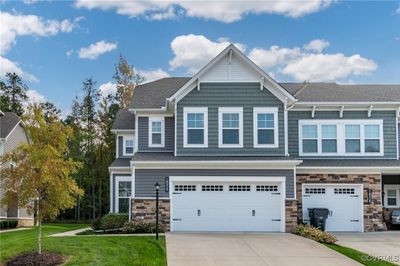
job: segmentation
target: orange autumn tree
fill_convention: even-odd
[[[37,253],[41,254],[41,239],[42,223],[43,219],[53,219],[63,210],[74,207],[77,197],[84,195],[83,190],[79,188],[72,176],[81,167],[81,163],[72,160],[68,158],[69,149],[68,142],[72,136],[72,129],[64,124],[56,118],[49,119],[45,119],[43,112],[39,105],[32,105],[28,107],[27,115],[23,119],[24,126],[30,139],[29,143],[21,144],[11,152],[3,155],[0,159],[1,168],[0,179],[4,191],[12,192],[7,195],[17,194],[18,206],[32,208],[32,201],[36,204],[35,212],[37,218],[38,226]],[[2,200],[2,204],[7,204],[13,200],[13,196],[7,196]]]

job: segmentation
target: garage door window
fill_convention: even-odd
[[[326,192],[325,188],[306,188],[305,191],[306,194],[325,194]]]
[[[175,191],[196,191],[196,185],[175,185],[174,190]]]
[[[256,187],[256,191],[262,192],[263,191],[273,191],[277,192],[278,190],[278,186],[276,185],[257,185]]]
[[[250,185],[230,185],[229,187],[229,191],[250,191]]]
[[[202,191],[223,191],[223,185],[202,185]]]
[[[335,194],[355,194],[355,189],[353,188],[335,188],[334,191]]]

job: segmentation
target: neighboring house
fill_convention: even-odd
[[[132,219],[153,221],[155,213],[155,182],[160,184],[160,204],[161,220],[173,231],[289,231],[301,220],[308,222],[308,207],[327,207],[331,211],[327,221],[327,231],[377,231],[386,229],[383,219],[384,208],[389,210],[400,207],[399,114],[400,110],[400,85],[341,85],[333,83],[277,83],[234,46],[230,45],[195,75],[188,78],[165,78],[138,86],[135,90],[134,99],[129,108],[119,112],[113,126],[117,141],[116,159],[110,167],[110,192],[111,212],[127,212],[132,208]]]
[[[11,151],[16,148],[19,144],[28,142],[28,137],[20,119],[15,113],[9,112],[4,112],[0,111],[0,156]],[[19,220],[19,226],[24,226],[33,225],[34,220],[32,214],[29,214],[25,208],[19,208],[17,202],[17,198],[15,198],[14,204],[10,204],[6,206],[0,206],[0,220]],[[0,198],[2,198],[6,192],[2,188],[0,183]],[[0,168],[5,167],[14,167],[11,162],[10,165],[6,165],[0,166]],[[17,197],[17,193],[15,196]]]

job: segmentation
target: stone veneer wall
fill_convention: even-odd
[[[156,207],[156,199],[132,199],[132,221],[140,221],[155,222],[156,216],[155,217]],[[159,211],[160,211],[159,215],[160,223],[164,225],[166,230],[169,231],[170,227],[170,199],[159,199]]]
[[[297,174],[297,200],[298,198],[297,207],[297,214],[299,219],[302,219],[302,184],[309,183],[340,183],[359,184],[363,184],[363,196],[364,202],[363,206],[364,210],[364,231],[367,232],[387,230],[383,220],[383,214],[381,198],[381,175],[377,174],[327,174]],[[372,202],[368,204],[368,194],[367,189],[372,189]]]
[[[297,224],[298,220],[297,211],[297,200],[285,200],[285,231],[288,232],[292,232],[294,228]]]

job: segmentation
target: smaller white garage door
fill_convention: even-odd
[[[243,182],[173,182],[172,187],[171,211],[172,217],[172,231],[262,231],[279,232],[284,230],[284,196],[282,183],[262,182],[257,183]]]
[[[363,232],[363,204],[362,185],[320,184],[307,185],[309,184],[303,186],[302,196],[303,202],[303,220],[307,222],[310,220],[308,212],[308,208],[325,208],[329,209],[330,213],[327,219],[326,230],[329,231],[356,231]]]

